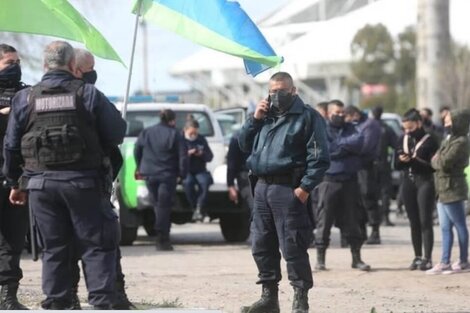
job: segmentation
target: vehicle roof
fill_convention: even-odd
[[[401,121],[402,118],[401,117],[399,114],[395,113],[384,112],[381,117],[383,119],[397,119]]]
[[[132,103],[128,104],[127,109],[128,112],[139,111],[158,111],[164,109],[170,109],[174,111],[207,111],[211,110],[207,106],[203,104],[183,103],[170,103],[172,102],[164,103],[149,102],[147,103]],[[118,110],[121,110],[123,103],[121,102],[115,104]]]

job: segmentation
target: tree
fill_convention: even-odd
[[[442,80],[443,84],[442,88],[446,91],[444,94],[446,103],[442,103],[454,108],[468,108],[470,103],[470,49],[466,46],[454,42],[452,45],[450,65],[444,70],[445,79]]]
[[[396,84],[398,95],[396,108],[397,112],[402,113],[408,109],[416,106],[416,60],[417,56],[416,41],[416,31],[414,27],[410,26],[398,35],[398,48],[395,67]]]

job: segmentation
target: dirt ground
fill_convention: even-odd
[[[190,224],[172,227],[172,239],[175,245],[175,252],[155,252],[152,240],[142,236],[134,246],[122,248],[122,263],[126,277],[128,295],[132,301],[147,309],[162,306],[193,308],[217,309],[226,312],[239,312],[239,308],[258,299],[261,288],[255,284],[257,271],[251,256],[249,244],[225,244],[217,222],[202,224]],[[372,312],[374,307],[376,313],[389,312],[470,312],[470,273],[461,274],[429,276],[420,271],[411,271],[407,269],[413,257],[408,225],[404,218],[395,218],[396,227],[382,227],[382,245],[363,247],[363,259],[371,265],[373,270],[367,273],[351,269],[350,251],[339,247],[338,231],[334,229],[331,248],[327,252],[327,263],[328,271],[314,274],[315,287],[310,293],[310,312]],[[40,283],[41,262],[32,262],[26,254],[22,262],[24,273],[19,297],[32,308],[39,308],[38,304],[42,298]],[[280,285],[280,296],[281,312],[290,312],[293,292],[287,280],[287,274],[283,263],[283,279]],[[435,234],[434,263],[440,259],[441,237],[436,225]],[[86,303],[86,290],[82,279],[80,289],[81,302]],[[315,263],[316,253],[314,248],[309,250],[312,268]],[[458,256],[458,250],[455,242],[453,252],[454,261]]]

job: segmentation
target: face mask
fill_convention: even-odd
[[[432,121],[428,119],[424,119],[423,122],[424,125],[428,127],[432,126]]]
[[[8,66],[2,70],[0,72],[0,82],[8,86],[16,86],[21,80],[21,78],[22,74],[20,65],[16,63],[15,63]]]
[[[97,72],[95,70],[91,70],[93,71],[86,72],[82,74],[82,80],[86,82],[86,83],[95,84],[97,80]]]
[[[416,139],[417,138],[421,137],[423,134],[424,130],[422,128],[418,128],[413,131],[408,133],[408,135]]]
[[[187,140],[192,142],[196,140],[197,138],[197,136],[193,135],[190,136],[186,135],[185,134],[185,139],[187,139]]]
[[[344,116],[335,114],[330,116],[330,121],[333,126],[339,127],[342,127],[344,124]]]
[[[281,114],[285,113],[289,110],[293,103],[293,97],[292,93],[287,92],[283,90],[282,90],[275,92],[271,97],[271,104],[273,108]]]

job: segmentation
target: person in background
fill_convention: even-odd
[[[443,138],[443,134],[444,128],[439,125],[434,124],[433,119],[433,111],[429,108],[424,108],[420,109],[419,113],[420,113],[422,120],[424,130],[428,133],[431,134],[439,140],[439,143]]]
[[[236,204],[238,204],[240,198],[243,202],[243,203],[251,212],[253,207],[253,198],[248,177],[248,170],[246,165],[246,161],[250,153],[244,153],[240,148],[238,142],[239,132],[235,132],[230,140],[227,155],[227,183],[229,199]],[[235,179],[237,183],[235,187]]]
[[[323,101],[316,104],[315,108],[320,115],[326,120],[327,119],[328,109],[328,103],[327,101]]]
[[[173,110],[167,109],[160,112],[160,122],[156,125],[150,127],[143,130],[140,134],[135,145],[134,154],[136,161],[138,171],[137,176],[142,176],[146,182],[154,209],[155,217],[156,245],[156,250],[163,251],[172,251],[173,247],[170,240],[171,216],[171,210],[175,200],[176,194],[177,179],[184,179],[188,171],[188,155],[186,145],[184,139],[176,128],[176,116]]]
[[[405,208],[410,223],[411,233],[411,237],[415,256],[409,268],[411,270],[419,269],[424,271],[432,268],[432,253],[434,240],[433,231],[433,213],[435,206],[435,188],[433,175],[434,171],[431,165],[431,159],[439,147],[437,139],[431,134],[425,131],[420,113],[415,109],[411,109],[404,114],[402,122],[405,133],[400,140],[395,155],[395,168],[398,170],[403,170],[405,175],[403,183],[402,195]]]
[[[448,106],[442,106],[439,111],[441,124],[439,126],[441,129],[443,134],[443,138],[446,138],[448,134],[446,133],[446,129],[444,124],[445,124],[444,120],[446,116],[450,111],[450,107]]]
[[[442,234],[442,256],[440,262],[436,264],[433,268],[426,271],[426,274],[457,273],[470,270],[470,265],[468,262],[468,232],[465,213],[465,201],[468,197],[468,188],[464,172],[469,163],[470,149],[470,142],[468,136],[470,120],[470,110],[451,111],[447,113],[444,118],[444,126],[448,135],[442,142],[441,146],[432,159],[432,166],[436,171],[435,176],[439,222]],[[453,229],[454,225],[457,231],[460,253],[459,260],[451,265],[451,252],[453,241]]]
[[[186,197],[193,210],[193,221],[202,221],[207,214],[204,207],[206,205],[209,188],[214,182],[210,173],[207,169],[207,163],[213,159],[213,154],[205,137],[199,134],[199,123],[194,119],[188,119],[183,130],[184,136],[184,140],[186,144],[189,162],[188,174],[183,181],[183,185]]]

